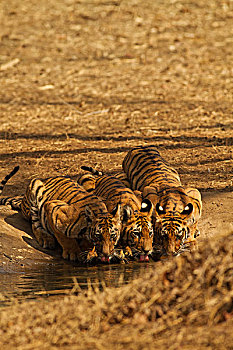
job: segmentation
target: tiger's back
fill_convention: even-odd
[[[152,146],[138,146],[129,151],[125,157],[122,164],[123,169],[127,176],[130,182],[132,189],[142,191],[146,186],[150,186],[155,188],[158,190],[170,186],[180,186],[181,184],[179,176],[176,170],[169,165],[161,156],[156,147]]]
[[[87,193],[82,186],[78,185],[75,181],[67,177],[58,176],[56,177],[52,177],[42,181],[38,179],[33,179],[30,183],[26,190],[26,193],[22,200],[21,207],[22,213],[25,218],[30,219],[31,213],[30,215],[31,207],[36,204],[39,209],[44,206],[46,202],[53,200],[58,200],[63,201],[68,204],[81,203],[80,209],[85,208],[86,205],[91,205],[92,209],[96,214],[100,212],[107,212],[104,204],[91,194]]]
[[[111,211],[114,206],[119,203],[124,207],[129,206],[136,210],[140,211],[141,204],[139,200],[135,195],[131,189],[126,187],[120,180],[113,176],[109,175],[104,175],[96,179],[95,188],[95,194],[103,199],[109,211]]]

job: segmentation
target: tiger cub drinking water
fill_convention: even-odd
[[[150,200],[146,199],[141,202],[132,190],[125,186],[120,180],[113,176],[105,175],[101,172],[95,170],[91,167],[82,166],[81,169],[91,172],[89,182],[86,173],[80,180],[83,186],[88,185],[89,190],[91,182],[93,182],[92,188],[94,188],[94,193],[104,201],[109,211],[111,212],[115,206],[120,204],[121,208],[121,214],[122,226],[121,235],[119,243],[128,253],[134,257],[139,257],[140,261],[149,261],[149,256],[152,252],[153,234],[153,229],[151,221],[152,217],[153,206]]]
[[[49,178],[45,180],[33,179],[27,187],[25,195],[21,197],[10,197],[0,199],[0,205],[9,205],[15,210],[21,211],[23,216],[32,223],[32,230],[39,244],[45,248],[53,248],[55,245],[55,236],[63,251],[63,259],[78,260],[82,262],[87,262],[96,256],[105,261],[109,262],[114,253],[114,249],[120,237],[121,224],[120,217],[120,206],[115,206],[109,214],[105,204],[96,196],[87,192],[73,180],[67,177],[57,176],[59,177]],[[15,168],[2,182],[2,187],[16,171]],[[89,247],[85,252],[80,249],[80,245]]]
[[[196,188],[186,188],[182,186],[177,171],[170,166],[161,156],[155,146],[138,146],[129,151],[122,162],[123,169],[131,185],[131,189],[142,191],[142,195],[143,199],[150,199],[154,206],[153,218],[154,236],[153,250],[154,256],[171,255],[178,255],[183,251],[196,246],[196,238],[199,234],[197,224],[201,214],[202,207],[201,194]]]

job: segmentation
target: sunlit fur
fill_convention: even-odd
[[[121,181],[125,186],[125,187],[130,188],[131,188],[131,185],[125,173],[123,172],[118,172],[114,174],[114,178],[115,177]]]
[[[103,255],[107,260],[113,254],[114,248],[120,237],[120,230],[121,226],[120,217],[120,208],[113,208],[111,215],[102,201],[94,195],[87,192],[74,181],[66,177],[55,177],[42,181],[38,179],[33,179],[28,186],[24,197],[19,200],[17,207],[14,199],[18,197],[1,199],[0,204],[12,204],[12,208],[21,211],[24,217],[31,222],[33,232],[39,244],[45,248],[53,248],[55,244],[54,235],[63,249],[63,258],[73,260],[81,260],[83,253],[80,247],[83,239],[89,242],[87,252],[93,252],[93,257],[97,254],[100,259]]]
[[[95,176],[90,174],[91,173],[84,173],[86,174],[81,174],[77,176],[77,180],[78,184],[82,186],[87,192],[91,192],[94,191],[95,187],[96,178]]]
[[[153,207],[151,201],[147,200],[142,203],[132,190],[127,187],[117,178],[115,176],[105,175],[90,167],[82,167],[82,169],[90,171],[96,176],[95,189],[95,194],[103,199],[110,213],[114,207],[119,203],[121,207],[121,214],[122,226],[120,243],[124,248],[128,246],[131,248],[132,254],[136,256],[139,255],[147,256],[151,254],[152,250],[153,236],[152,215]]]
[[[153,219],[154,235],[153,249],[154,255],[177,255],[191,247],[196,246],[196,237],[199,233],[197,226],[198,219],[200,218],[202,205],[200,192],[196,189],[192,188],[184,188],[181,184],[179,176],[176,170],[171,167],[160,155],[157,149],[153,146],[140,146],[134,148],[128,152],[123,162],[123,169],[131,184],[131,189],[142,191],[143,199],[150,199],[154,205]]]

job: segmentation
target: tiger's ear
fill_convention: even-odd
[[[121,219],[123,223],[125,223],[129,220],[133,213],[133,211],[131,207],[127,205],[125,207],[124,205],[121,215],[122,215]]]
[[[142,200],[142,192],[137,190],[135,190],[133,191],[135,195],[140,202],[141,204]]]
[[[159,201],[159,197],[155,188],[148,186],[146,186],[143,190],[143,200],[148,200],[153,204],[153,208],[152,209],[155,215],[155,209],[156,205]]]
[[[120,221],[121,213],[121,205],[118,203],[114,209],[112,210],[111,215],[113,215],[113,216],[116,220]]]
[[[141,204],[141,207],[140,211],[144,213],[148,213],[149,216],[151,216],[153,211],[153,205],[150,199],[146,198],[145,200],[144,198]]]
[[[193,198],[194,210],[194,216],[196,222],[199,218],[200,218],[202,209],[202,203],[201,194],[197,189],[193,188],[187,188],[186,187],[185,192],[192,200]]]

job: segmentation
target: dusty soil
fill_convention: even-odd
[[[232,221],[233,195],[232,175],[233,115],[232,110],[233,94],[233,2],[227,0],[207,2],[203,0],[192,1],[176,0],[157,1],[151,0],[144,2],[139,0],[119,1],[96,0],[86,1],[67,0],[63,1],[5,0],[0,4],[0,165],[0,180],[15,166],[20,164],[20,172],[9,182],[4,191],[5,195],[22,194],[31,178],[37,176],[69,175],[75,177],[80,171],[80,165],[91,165],[108,172],[120,171],[123,157],[131,147],[141,144],[155,144],[164,156],[178,171],[184,184],[197,187],[203,194],[204,208],[200,226],[203,236],[218,236],[223,227],[228,231]],[[29,226],[20,216],[7,208],[0,208],[0,272],[21,271],[36,264],[50,263],[59,252],[42,251],[31,236]]]

